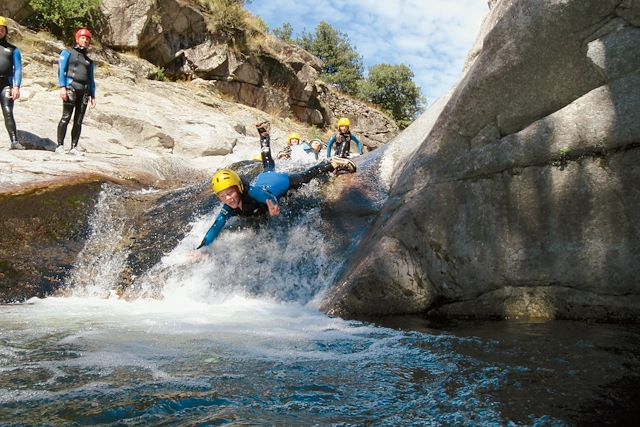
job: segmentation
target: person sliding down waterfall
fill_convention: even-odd
[[[223,205],[214,222],[204,237],[197,249],[210,245],[218,236],[230,218],[237,215],[244,216],[260,215],[268,212],[271,217],[281,214],[278,199],[286,194],[288,190],[296,189],[309,182],[314,178],[333,171],[341,171],[353,173],[357,170],[354,163],[348,159],[336,158],[326,160],[300,173],[280,173],[274,171],[275,163],[271,155],[268,129],[265,122],[257,125],[261,140],[261,155],[264,171],[259,174],[252,183],[248,183],[235,172],[229,169],[220,170],[214,174],[211,181],[212,189]]]

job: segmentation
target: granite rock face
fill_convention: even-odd
[[[530,2],[518,0],[494,2],[475,46],[470,53],[464,73],[435,122],[425,123],[418,147],[405,156],[397,156],[388,160],[395,173],[389,198],[372,229],[353,257],[352,267],[343,274],[339,284],[327,297],[322,308],[332,314],[348,317],[423,312],[441,316],[509,318],[561,318],[636,321],[640,318],[640,111],[640,29],[637,21],[640,5],[638,1],[584,0]],[[393,142],[386,153],[395,153]]]

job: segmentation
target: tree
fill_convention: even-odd
[[[397,65],[379,64],[370,68],[367,80],[360,83],[359,92],[359,97],[380,107],[391,116],[402,129],[408,126],[424,108],[425,101],[420,92],[420,88],[412,81],[414,75],[411,69],[403,64]]]
[[[292,36],[293,30],[293,28],[291,24],[287,22],[284,22],[281,27],[273,29],[272,31],[274,35],[283,41],[289,43],[293,42]]]
[[[299,46],[316,56],[323,61],[322,77],[328,82],[333,84],[340,90],[351,95],[356,95],[358,91],[358,83],[363,77],[363,73],[362,58],[354,49],[350,44],[346,35],[335,30],[326,22],[322,21],[316,28],[314,33],[302,33],[300,39],[296,40]]]
[[[29,0],[28,3],[35,13],[30,19],[31,23],[40,29],[46,29],[58,36],[72,37],[75,31],[79,28],[86,26],[90,26],[97,16],[99,12],[100,0]]]

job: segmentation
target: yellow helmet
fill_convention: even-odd
[[[297,139],[299,143],[300,141],[300,134],[297,132],[291,132],[288,137],[288,144],[291,145],[291,140],[293,139]]]
[[[243,185],[241,180],[237,173],[231,170],[227,169],[223,169],[215,173],[212,178],[211,182],[213,191],[216,195],[222,191],[234,186],[237,186],[240,192],[243,193]]]
[[[8,22],[6,18],[2,16],[0,16],[0,26],[3,26],[8,27]]]
[[[348,118],[344,117],[343,117],[338,120],[338,128],[342,126],[345,126],[350,127],[350,122]]]

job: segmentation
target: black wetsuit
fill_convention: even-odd
[[[63,102],[63,113],[57,129],[57,141],[59,146],[63,145],[68,125],[75,110],[71,135],[71,147],[75,149],[79,140],[84,116],[90,98],[95,98],[94,66],[92,61],[87,55],[86,49],[77,46],[61,51],[59,61],[59,86],[67,88],[67,100]]]
[[[20,87],[21,79],[21,58],[19,49],[6,41],[6,37],[0,41],[0,104],[4,118],[6,128],[12,143],[17,143],[17,132],[15,120],[13,114],[14,101],[10,94],[13,87]]]

